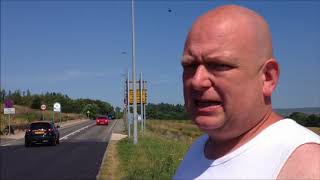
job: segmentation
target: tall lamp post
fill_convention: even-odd
[[[136,75],[135,70],[136,72],[135,65],[135,30],[134,13],[134,0],[132,0],[131,2],[132,11],[131,15],[132,19],[132,73],[133,91],[133,111],[134,129],[134,134],[133,132],[134,140],[134,144],[136,144],[138,143],[137,130],[137,112],[136,95]]]

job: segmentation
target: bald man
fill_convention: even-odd
[[[188,151],[176,172],[174,179],[300,179],[320,179],[320,137],[314,133],[296,123],[290,119],[285,119],[272,110],[271,96],[278,82],[279,74],[279,66],[273,55],[271,37],[268,26],[264,19],[255,12],[243,7],[232,5],[227,5],[216,8],[199,17],[192,26],[186,40],[182,59],[185,106],[193,121],[206,135],[202,136],[195,141]]]

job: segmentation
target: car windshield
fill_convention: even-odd
[[[107,117],[105,116],[99,116],[98,119],[107,119]]]
[[[51,127],[49,123],[32,123],[30,126],[31,131],[32,130],[41,129],[49,129]]]

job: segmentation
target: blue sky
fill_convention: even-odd
[[[87,98],[98,99],[109,102],[114,106],[122,107],[124,86],[124,79],[129,68],[131,74],[131,1],[87,1],[83,0],[75,1],[71,0],[45,1],[25,1],[3,0],[1,4],[1,87],[7,90],[12,89],[29,90],[33,93],[60,92],[74,98]],[[314,1],[262,1],[258,2],[248,1],[176,1],[135,1],[136,60],[137,78],[142,71],[144,79],[148,81],[148,101],[154,103],[162,102],[176,104],[183,104],[183,100],[180,61],[185,38],[192,23],[197,17],[216,6],[231,3],[245,6],[259,12],[269,23],[273,38],[274,53],[280,64],[281,68],[280,82],[273,96],[273,103],[275,108],[299,107],[320,107],[320,50],[319,46],[320,38],[320,2]]]

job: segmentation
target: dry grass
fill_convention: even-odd
[[[198,137],[203,134],[198,128],[198,127],[189,120],[181,120],[177,121],[169,120],[149,120],[147,124],[147,128],[158,135],[172,140],[179,141],[183,140],[192,141],[193,139]]]
[[[320,135],[320,127],[308,127],[308,129],[309,129],[319,135]]]
[[[108,145],[106,154],[105,155],[104,159],[100,168],[100,173],[98,177],[97,178],[98,180],[117,179],[123,179],[123,173],[122,175],[119,166],[118,154],[117,149],[117,141],[110,141]]]

